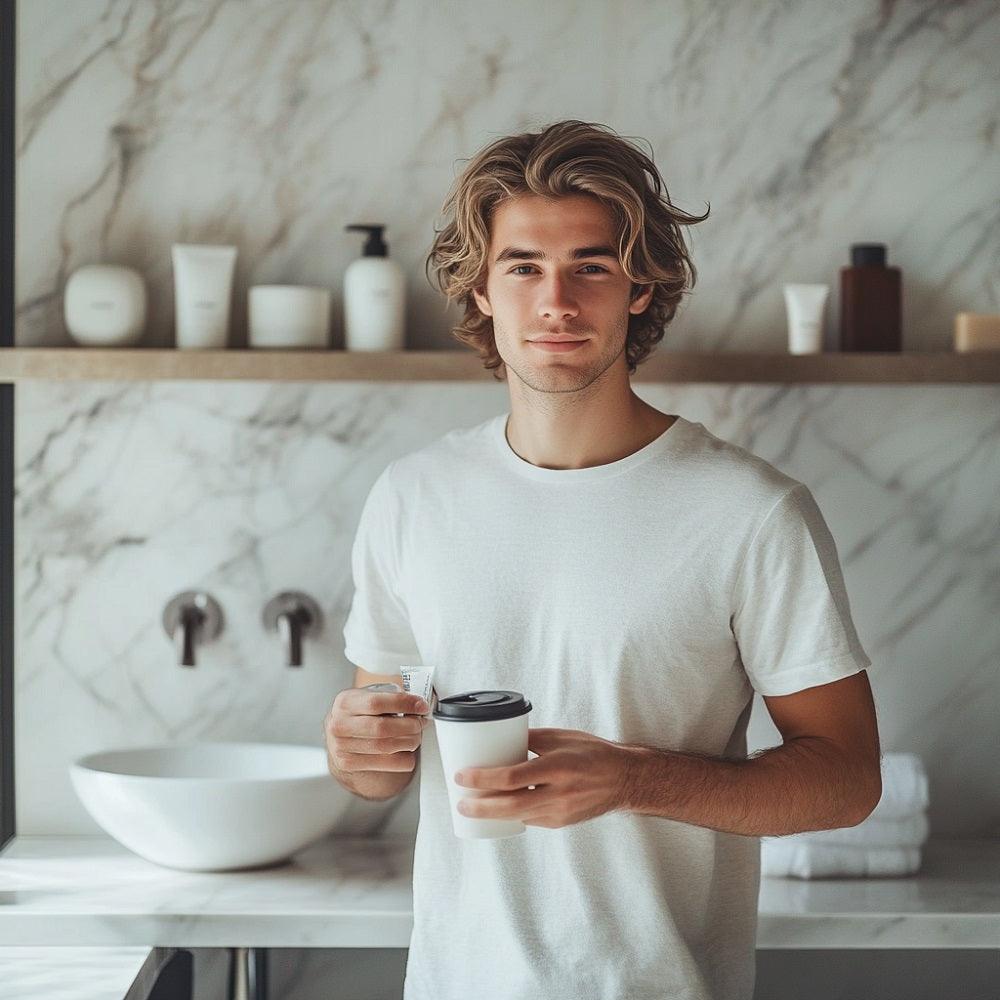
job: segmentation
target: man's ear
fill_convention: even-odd
[[[629,306],[629,313],[633,315],[638,315],[645,311],[648,307],[651,301],[655,287],[653,284],[642,286],[636,286],[631,300]]]
[[[474,300],[480,312],[487,316],[492,316],[492,309],[487,296],[483,288],[475,288],[472,293]]]

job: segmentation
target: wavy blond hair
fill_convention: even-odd
[[[444,227],[438,231],[426,262],[428,276],[450,300],[464,305],[464,316],[452,332],[459,341],[477,349],[486,368],[503,377],[503,363],[496,349],[492,318],[479,311],[472,291],[484,288],[487,273],[491,220],[496,207],[505,200],[528,194],[557,197],[581,193],[596,198],[611,210],[622,267],[634,286],[633,296],[652,284],[655,288],[647,310],[630,317],[625,351],[629,372],[633,372],[663,336],[684,294],[694,286],[697,274],[685,243],[683,228],[701,222],[709,215],[689,215],[674,206],[653,161],[634,141],[623,138],[606,126],[565,120],[537,132],[502,138],[488,145],[469,162],[443,204]]]

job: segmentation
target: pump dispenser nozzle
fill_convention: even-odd
[[[369,233],[363,248],[363,256],[388,257],[388,247],[383,238],[385,226],[376,224],[350,224],[345,227],[347,231],[360,231]]]

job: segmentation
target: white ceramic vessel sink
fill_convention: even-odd
[[[92,817],[107,833],[141,857],[168,867],[196,871],[218,871],[273,865],[330,832],[348,809],[354,798],[329,775],[324,750],[318,747],[257,743],[205,743],[116,750],[88,755],[69,765],[73,788]]]

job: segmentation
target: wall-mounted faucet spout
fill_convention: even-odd
[[[164,609],[162,621],[165,631],[174,643],[180,665],[192,667],[196,665],[195,646],[214,640],[221,631],[223,622],[221,607],[209,594],[199,591],[186,591],[175,596]]]
[[[285,665],[298,667],[303,663],[302,640],[304,636],[318,634],[322,626],[322,615],[318,604],[306,594],[295,591],[287,591],[277,595],[265,606],[262,617],[264,627],[270,631],[277,631],[282,640],[285,651]]]

